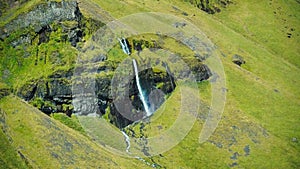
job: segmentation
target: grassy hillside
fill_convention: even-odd
[[[186,137],[177,145],[168,151],[150,158],[144,158],[148,162],[157,164],[163,168],[300,168],[300,142],[300,88],[300,52],[299,48],[300,42],[300,3],[295,0],[286,1],[282,0],[277,1],[267,0],[261,1],[243,0],[235,0],[220,12],[213,15],[208,14],[186,1],[177,1],[173,0],[161,1],[146,0],[137,2],[130,0],[119,1],[111,0],[80,0],[79,6],[84,15],[107,23],[115,18],[119,18],[135,13],[152,11],[165,13],[181,17],[196,25],[216,46],[225,70],[227,95],[225,109],[218,127],[211,137],[205,143],[199,144],[199,134],[205,121],[203,117],[208,110],[211,98],[209,81],[199,83],[203,104],[197,119]],[[67,120],[65,116],[55,115],[54,119],[43,114],[36,109],[14,96],[10,95],[0,100],[1,117],[0,122],[2,129],[0,133],[1,143],[0,166],[7,168],[93,168],[97,167],[108,168],[143,168],[147,167],[146,163],[140,160],[126,158],[112,154],[100,146],[97,137],[92,139],[86,136],[97,129],[83,131],[75,118]],[[179,112],[179,94],[176,89],[155,115],[150,123],[146,123],[142,135],[155,136],[172,125],[175,119],[173,112]],[[48,77],[48,69],[55,69],[53,65],[42,67],[38,70],[30,71],[31,65],[24,63],[24,68],[15,71],[9,77],[9,82],[13,82],[12,86],[16,87],[26,82],[26,78]],[[75,49],[71,47],[65,48],[61,45],[56,48],[61,51],[62,55],[70,55],[64,58],[70,64],[74,58]],[[121,133],[112,139],[99,132],[99,137],[107,137],[103,140],[108,143],[113,139],[116,143],[116,147],[125,148],[125,142],[117,142],[122,139]],[[242,56],[246,63],[239,66],[232,62],[232,57],[236,54]],[[34,1],[24,4],[20,11],[26,11],[31,9],[31,5],[40,1]],[[103,126],[98,120],[86,118],[86,127],[96,122],[99,127]],[[15,17],[7,12],[7,18],[1,17],[1,26]],[[53,119],[63,121],[79,131],[74,130]],[[141,123],[130,128],[138,133]],[[50,40],[49,45],[56,42]]]
[[[1,159],[2,167],[7,168],[40,168],[75,168],[79,167],[88,168],[124,168],[125,166],[130,168],[134,167],[143,168],[148,167],[137,160],[123,158],[109,153],[89,139],[87,137],[55,120],[46,115],[14,96],[8,96],[0,100],[1,118],[1,140],[4,144],[1,144]],[[24,162],[25,162],[27,167],[25,167]]]

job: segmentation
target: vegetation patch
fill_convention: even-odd
[[[73,115],[70,117],[63,113],[53,113],[55,114],[51,114],[51,118],[52,117],[57,120],[69,127],[81,133],[82,134],[86,134],[79,121],[75,115]]]

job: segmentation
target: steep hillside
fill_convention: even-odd
[[[91,140],[77,132],[71,129],[59,122],[51,118],[14,96],[7,96],[0,101],[1,115],[1,141],[4,139],[1,145],[1,166],[5,168],[71,168],[125,168],[140,167],[145,168],[146,166],[136,160],[128,159],[113,155],[103,149]]]
[[[149,0],[139,1],[125,0],[121,1],[107,0],[49,1],[1,1],[0,38],[0,73],[1,77],[0,88],[0,139],[0,167],[9,168],[141,168],[149,167],[156,168],[300,168],[300,162],[300,112],[300,57],[300,12],[300,3],[296,0],[263,1],[221,0],[203,1],[181,0],[155,1]],[[138,69],[144,68],[143,63],[156,66],[143,70],[138,74],[146,96],[153,94],[154,101],[153,115],[149,118],[140,113],[145,111],[136,82],[136,78],[126,80],[127,74],[133,75],[132,59],[137,60]],[[185,19],[171,24],[169,31],[180,30],[207,37],[199,40],[202,51],[196,51],[197,45],[192,45],[198,38],[182,38],[182,34],[163,34],[166,27],[162,23],[172,22],[171,17],[166,16],[174,16]],[[211,119],[218,121],[216,128],[208,126],[214,132],[203,144],[200,138],[202,130]],[[118,109],[118,102],[123,99],[132,103],[129,116]],[[185,81],[190,74],[183,71],[186,67],[179,64],[178,60],[183,60],[196,77],[192,84]],[[123,43],[127,43],[131,53],[130,57],[124,53],[117,38],[125,37]],[[223,78],[226,83],[216,92],[214,86],[215,82]],[[221,100],[217,106],[214,102],[215,96],[226,95],[226,100]],[[222,65],[212,64],[210,59],[215,57],[220,59]],[[181,138],[184,129],[189,130],[183,138],[175,141],[171,136]],[[219,111],[220,117],[212,114],[225,104],[224,111]],[[147,24],[134,24],[144,16]],[[154,31],[141,34],[134,34],[142,29]],[[164,133],[171,130],[177,131],[165,137]],[[146,12],[161,12],[161,15],[151,14],[147,16]],[[166,55],[171,56],[169,63],[163,59]],[[224,71],[224,77],[217,76],[219,71]],[[107,28],[120,33],[113,34]],[[181,116],[181,112],[186,112],[188,116]],[[128,88],[128,94],[122,95]],[[177,76],[183,78],[171,79]],[[114,89],[118,89],[114,96]],[[144,26],[151,24],[150,28]]]

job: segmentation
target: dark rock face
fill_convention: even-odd
[[[96,95],[98,99],[97,103],[100,111],[101,115],[105,114],[105,110],[107,107],[108,103],[111,99],[110,93],[111,91],[111,78],[107,77],[102,77],[104,78],[97,78],[95,84],[95,89]]]
[[[111,84],[112,76],[104,76],[96,77],[93,83],[89,78],[83,80],[85,87],[77,89],[79,90],[85,90],[80,92],[72,91],[72,80],[74,84],[73,69],[66,71],[59,71],[55,72],[47,78],[29,82],[18,90],[17,95],[23,98],[37,107],[42,111],[47,114],[62,112],[68,115],[70,115],[75,112],[79,112],[83,115],[87,115],[94,111],[99,115],[104,115],[109,107],[110,111],[110,121],[118,127],[122,128],[135,121],[143,118],[144,107],[140,98],[138,89],[136,85],[136,79],[134,78],[127,84],[123,86],[124,90],[129,89],[128,94],[130,105],[123,107],[128,109],[128,113],[137,110],[142,112],[129,113],[132,115],[129,119],[119,112],[115,105],[116,101],[125,99],[121,97],[116,98],[113,101],[111,94]],[[165,96],[173,91],[176,86],[174,79],[166,72],[156,70],[155,72],[151,69],[147,69],[139,73],[140,82],[144,92],[147,97],[147,101],[152,111],[155,111],[165,100]],[[73,104],[82,105],[76,110],[74,110]],[[74,96],[74,93],[82,93],[85,95],[79,96]],[[104,71],[109,71],[105,69]]]
[[[17,29],[20,29],[25,28],[30,26],[34,28],[35,28],[35,32],[39,32],[40,31],[45,27],[50,24],[54,21],[59,21],[72,20],[79,21],[81,18],[81,14],[77,5],[77,1],[61,1],[60,3],[56,2],[50,2],[52,1],[36,6],[36,8],[29,12],[24,15],[19,16],[14,20],[5,26],[6,33],[10,33]]]
[[[212,74],[210,70],[207,65],[201,64],[200,63],[196,65],[191,68],[191,69],[194,73],[195,77],[198,82],[205,80],[207,80]]]
[[[116,95],[118,96],[111,102],[107,105],[109,106],[111,115],[115,117],[111,120],[117,127],[122,128],[135,121],[141,120],[146,114],[144,106],[141,100],[139,94],[140,96],[135,77],[128,82],[122,85],[119,90],[121,93]],[[153,112],[160,107],[163,102],[165,101],[166,95],[170,94],[174,90],[176,86],[175,82],[173,77],[166,72],[162,71],[155,71],[151,68],[139,72],[140,84],[142,88],[147,104],[151,112]],[[126,93],[122,93],[124,90]],[[126,92],[127,88],[129,90]]]
[[[39,101],[40,106],[37,106],[40,110],[47,114],[58,112],[63,112],[69,115],[73,112],[71,104],[72,99],[71,82],[72,70],[64,72],[57,72],[47,78],[29,82],[20,88],[16,94],[27,101],[31,102],[34,104],[38,104]]]
[[[50,2],[45,2],[38,5],[32,10],[25,14],[20,15],[2,28],[0,28],[0,32],[1,34],[0,38],[4,39],[8,37],[13,33],[19,30],[22,30],[22,36],[12,42],[12,46],[15,47],[21,44],[27,44],[32,45],[32,41],[38,36],[38,45],[48,42],[51,32],[61,31],[63,35],[62,34],[61,40],[65,42],[68,41],[70,42],[72,46],[76,47],[78,42],[81,42],[87,31],[90,33],[94,31],[104,24],[94,20],[84,18],[79,9],[76,1],[60,1],[62,2],[48,1]],[[61,30],[57,30],[59,26]],[[24,32],[25,29],[28,32]],[[32,34],[33,31],[36,34]],[[89,26],[86,25],[88,22]]]

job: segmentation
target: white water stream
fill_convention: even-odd
[[[145,99],[145,95],[144,97],[143,93],[139,80],[137,65],[136,61],[137,60],[133,59],[134,72],[135,72],[136,83],[138,88],[140,98],[142,101],[144,108],[146,112],[146,117],[151,116],[152,114]],[[131,154],[129,150],[131,145],[130,142],[130,138],[122,129],[121,132],[123,135],[127,146],[126,148],[126,152],[130,154]],[[154,163],[147,162],[146,160],[141,157],[137,156],[134,157],[137,158],[137,159],[154,168],[156,168],[160,167],[160,166]]]
[[[144,107],[145,111],[146,111],[146,115],[147,117],[152,115],[152,114],[145,99],[145,95],[144,97],[142,89],[140,85],[138,73],[137,64],[135,59],[133,59],[133,64],[135,73],[137,88],[138,86],[139,95]]]
[[[121,131],[125,138],[126,144],[127,144],[126,151],[128,153],[129,153],[130,145],[130,139],[128,135],[123,131]]]

